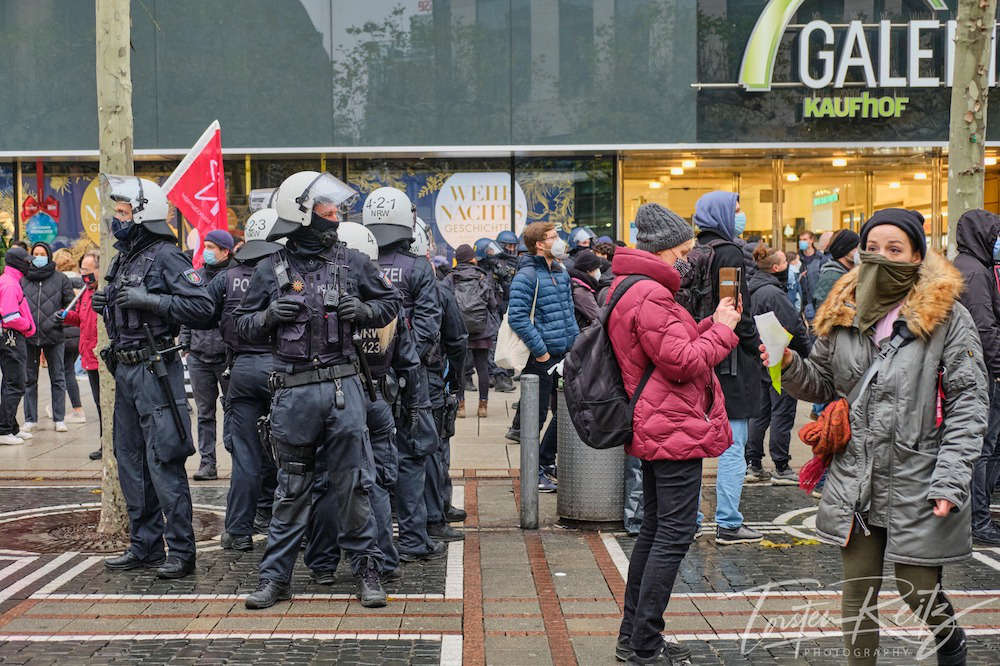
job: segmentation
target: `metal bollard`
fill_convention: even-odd
[[[539,460],[539,378],[535,375],[522,375],[520,379],[521,388],[520,403],[520,523],[521,529],[538,529],[539,520],[537,479]]]

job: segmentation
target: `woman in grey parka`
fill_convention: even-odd
[[[841,546],[843,566],[842,625],[849,664],[876,664],[878,642],[877,601],[884,561],[894,563],[896,586],[918,620],[932,628],[940,664],[965,664],[965,634],[954,619],[954,610],[940,588],[942,565],[967,558],[971,553],[970,490],[972,466],[981,449],[988,415],[987,381],[981,345],[971,314],[956,300],[964,284],[961,275],[945,258],[926,247],[922,217],[917,211],[889,209],[879,211],[864,225],[861,235],[861,265],[837,281],[813,322],[818,338],[807,360],[787,349],[783,358],[782,385],[798,399],[821,404],[848,396],[880,354],[885,356],[867,387],[850,406],[851,441],[830,463],[815,525],[821,539]]]

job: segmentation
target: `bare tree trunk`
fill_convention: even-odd
[[[99,133],[100,173],[126,175],[133,174],[133,136],[132,91],[130,63],[130,0],[96,0],[96,68]],[[115,395],[115,382],[104,363],[99,365],[103,437],[101,444],[103,454],[102,505],[98,532],[111,538],[127,536],[128,527],[125,504],[120,485],[117,465],[113,452],[112,436]],[[106,270],[114,256],[113,239],[103,221],[100,228],[102,267]],[[101,220],[110,219],[114,205],[103,191],[101,197]],[[98,348],[104,348],[108,343],[107,331],[101,318],[98,333]]]
[[[950,114],[949,141],[948,206],[949,219],[948,256],[954,256],[956,249],[955,227],[960,216],[968,210],[983,207],[984,171],[984,155],[986,132],[988,77],[990,67],[991,39],[995,23],[997,0],[958,0],[953,83]]]

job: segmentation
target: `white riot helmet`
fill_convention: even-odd
[[[155,182],[134,176],[124,176],[101,174],[99,183],[101,187],[113,201],[129,203],[132,209],[132,224],[141,224],[153,233],[160,235],[174,236],[174,231],[166,224],[169,208],[166,196],[161,188]],[[112,220],[107,220],[108,228],[113,231]]]
[[[380,248],[401,240],[412,240],[414,236],[415,219],[415,208],[405,193],[393,187],[381,187],[368,194],[363,207],[363,224],[374,233]]]
[[[377,261],[378,257],[378,246],[374,235],[371,231],[361,224],[354,222],[341,222],[338,228],[337,232],[339,240],[343,242],[350,248],[358,251],[367,256],[373,261]]]
[[[410,246],[410,253],[418,256],[429,257],[433,242],[430,228],[421,218],[417,217],[415,227],[414,238]]]
[[[265,208],[256,211],[247,219],[244,229],[244,244],[234,255],[238,261],[254,260],[270,254],[281,248],[279,244],[268,240],[274,227],[278,221],[277,211],[272,208]]]
[[[274,207],[279,218],[271,234],[271,239],[286,235],[301,227],[311,226],[314,208],[322,205],[326,208],[334,207],[340,220],[359,195],[355,190],[330,174],[311,171],[303,171],[291,175],[283,181],[274,198]]]

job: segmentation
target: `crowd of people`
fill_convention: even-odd
[[[692,224],[657,204],[644,204],[636,214],[637,247],[618,250],[612,263],[612,291],[633,274],[648,278],[629,285],[609,315],[607,328],[628,394],[636,393],[643,367],[654,368],[635,405],[632,438],[625,451],[640,460],[641,475],[627,474],[641,482],[643,516],[629,566],[623,618],[615,654],[628,663],[671,663],[691,654],[683,645],[663,639],[664,615],[680,563],[698,532],[703,458],[718,457],[716,492],[716,544],[758,542],[762,535],[742,524],[739,503],[744,481],[818,487],[817,532],[821,540],[840,547],[843,565],[842,619],[847,661],[852,664],[875,664],[879,654],[878,596],[885,562],[893,562],[903,601],[934,635],[939,664],[965,664],[966,638],[941,584],[943,566],[970,557],[973,545],[1000,546],[1000,529],[990,516],[989,500],[998,482],[997,358],[1000,351],[1000,217],[982,210],[965,212],[956,226],[959,253],[954,264],[927,246],[923,218],[917,210],[878,210],[857,233],[846,229],[819,239],[803,232],[795,256],[756,240],[742,240],[745,223],[736,193],[712,192],[698,200]],[[815,458],[794,471],[788,449],[798,400],[810,402],[816,424],[800,431]],[[780,359],[770,357],[751,316],[772,313],[790,337]],[[763,438],[769,427],[773,473],[763,469]],[[780,385],[769,373],[772,361],[780,367]]]
[[[691,222],[655,203],[638,208],[634,249],[580,226],[567,233],[548,221],[455,247],[454,262],[434,251],[433,235],[404,192],[387,186],[365,197],[360,223],[345,219],[360,195],[330,174],[305,171],[288,177],[247,220],[242,242],[217,229],[202,240],[203,267],[195,269],[167,223],[167,199],[156,183],[136,177],[101,176],[116,211],[107,224],[119,253],[101,279],[99,254],[88,250],[77,262],[42,243],[7,250],[0,287],[3,324],[0,444],[22,444],[38,427],[37,382],[41,358],[48,362],[54,429],[84,420],[74,368],[78,355],[100,411],[96,319],[102,316],[112,344],[99,352],[116,381],[113,441],[130,527],[128,550],[104,562],[111,572],[152,567],[164,579],[191,575],[197,559],[185,459],[199,452],[198,480],[216,479],[217,402],[222,398],[222,442],[233,461],[222,548],[252,551],[254,534],[268,535],[256,589],[244,603],[257,610],[291,597],[292,568],[303,543],[306,564],[317,583],[332,584],[343,553],[358,581],[358,596],[365,607],[386,605],[383,582],[401,579],[404,564],[446,557],[446,541],[461,540],[464,511],[451,505],[450,444],[457,418],[465,417],[465,390],[478,394],[476,417],[488,417],[490,390],[512,391],[515,372],[539,379],[539,492],[558,492],[556,394],[560,366],[582,330],[603,320],[633,409],[633,438],[626,446],[624,527],[637,538],[631,558],[616,656],[631,663],[670,663],[690,656],[684,646],[663,639],[663,615],[681,562],[705,519],[699,510],[704,459],[717,457],[714,541],[721,546],[759,542],[764,535],[746,525],[740,507],[744,483],[800,485],[819,497],[818,536],[842,549],[844,617],[866,616],[845,638],[852,663],[874,663],[878,645],[877,613],[863,607],[879,591],[885,561],[912,587],[902,597],[935,633],[940,664],[964,664],[965,638],[940,584],[943,565],[968,557],[973,544],[1000,546],[1000,530],[988,508],[1000,471],[1000,217],[982,210],[967,211],[955,225],[959,252],[954,264],[927,246],[921,214],[907,209],[878,210],[859,231],[800,235],[796,253],[744,236],[747,220],[737,193],[717,191],[699,198]],[[811,404],[813,460],[793,462],[790,451],[798,400]],[[524,367],[505,369],[495,363],[499,332],[506,326],[528,349]],[[769,357],[754,319],[772,313],[790,339],[780,359]],[[181,358],[185,358],[197,410],[196,438],[192,436]],[[521,441],[520,402],[506,438]],[[767,431],[772,471],[764,465]],[[780,385],[767,368],[780,365]],[[16,420],[23,395],[24,423]]]

